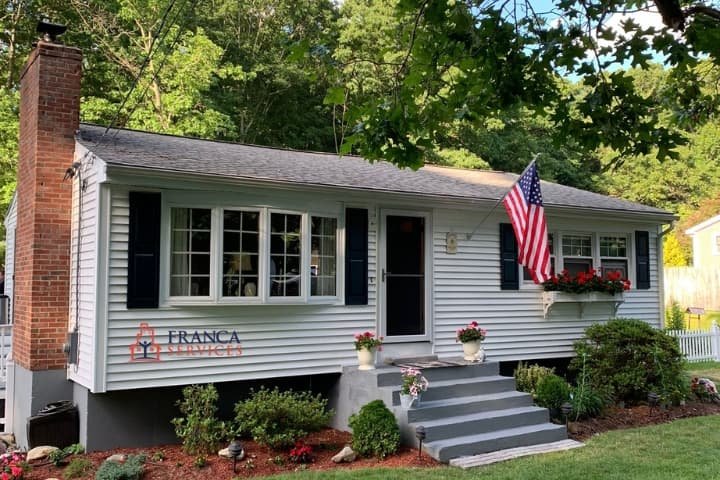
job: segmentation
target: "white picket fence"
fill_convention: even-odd
[[[677,338],[681,350],[689,362],[714,361],[720,361],[720,327],[714,322],[709,331],[703,330],[671,330],[666,333]]]

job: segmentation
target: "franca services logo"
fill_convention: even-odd
[[[134,343],[130,345],[130,362],[155,362],[160,361],[161,346],[155,342],[155,332],[154,328],[150,327],[148,323],[141,323]]]
[[[215,357],[240,357],[243,352],[239,334],[236,330],[167,330],[167,339],[161,343],[156,342],[156,330],[145,322],[141,322],[135,337],[135,341],[129,346],[131,362],[156,362],[161,361],[160,355],[176,357],[194,357],[198,356]]]

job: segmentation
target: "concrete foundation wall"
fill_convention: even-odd
[[[8,376],[8,380],[12,382],[12,398],[8,398],[6,402],[6,409],[12,410],[6,414],[6,418],[11,418],[12,424],[7,425],[7,429],[15,434],[17,443],[20,448],[28,448],[27,425],[27,419],[38,412],[38,410],[50,403],[62,400],[69,400],[73,398],[72,382],[66,380],[66,370],[54,370],[30,371],[19,365],[13,364],[13,374]]]

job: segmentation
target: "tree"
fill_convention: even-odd
[[[412,20],[398,23],[403,55],[388,56],[384,66],[391,70],[387,93],[375,98],[352,98],[349,121],[354,133],[347,138],[347,146],[372,159],[385,158],[401,165],[420,166],[425,153],[438,145],[440,136],[457,118],[478,124],[499,111],[523,106],[548,119],[557,137],[566,136],[590,151],[602,146],[618,153],[609,163],[613,166],[622,164],[624,157],[654,154],[658,159],[677,158],[677,147],[686,141],[673,124],[664,123],[653,97],[640,95],[627,71],[616,66],[647,68],[654,55],[662,56],[667,64],[675,67],[672,74],[677,102],[694,117],[700,114],[706,118],[717,114],[717,94],[700,95],[701,76],[696,69],[699,58],[708,57],[714,69],[720,61],[720,13],[710,4],[691,4],[682,8],[678,2],[642,2],[557,0],[548,12],[537,12],[529,1],[517,0],[501,3],[472,0],[402,0],[397,2],[396,18]],[[652,6],[658,8],[667,27],[659,30],[626,19],[619,33],[608,25],[614,14],[631,9],[646,10]],[[567,92],[559,78],[571,75],[582,79],[582,88]],[[343,79],[351,93],[352,78]]]

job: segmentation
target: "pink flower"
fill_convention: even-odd
[[[17,478],[21,476],[23,472],[22,468],[18,467],[14,465],[11,465],[11,474],[15,477]]]

